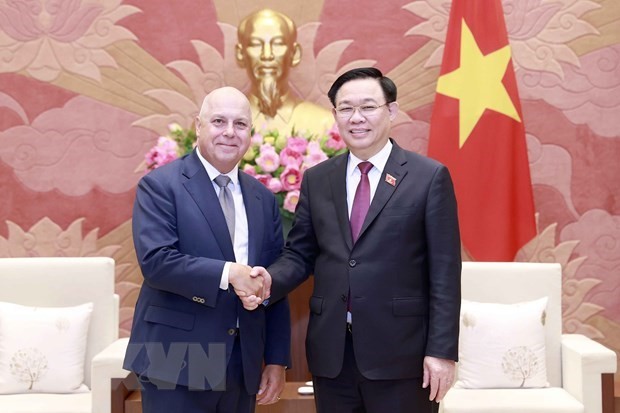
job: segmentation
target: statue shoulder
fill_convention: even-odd
[[[299,101],[295,108],[295,112],[307,112],[312,114],[316,116],[329,116],[333,122],[333,116],[331,110],[322,106],[321,106],[309,101]]]
[[[297,131],[303,132],[307,132],[315,134],[324,134],[330,129],[331,129],[334,123],[334,118],[331,110],[324,107],[308,101],[301,101],[295,106],[290,123],[294,126]]]

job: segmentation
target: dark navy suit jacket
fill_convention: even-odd
[[[290,356],[290,314],[287,300],[283,299],[268,308],[261,306],[255,311],[245,310],[233,290],[226,291],[219,288],[223,268],[226,261],[235,262],[235,256],[223,213],[211,180],[195,152],[157,169],[143,177],[138,185],[133,215],[133,234],[135,247],[144,280],[136,306],[130,342],[123,367],[147,378],[190,387],[217,389],[231,354],[238,319],[240,342],[246,388],[251,395],[258,390],[263,360],[268,364],[289,365]],[[248,220],[248,264],[266,266],[272,263],[281,251],[283,240],[279,209],[274,195],[255,179],[240,171],[239,178]]]

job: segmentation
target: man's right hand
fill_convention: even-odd
[[[247,295],[243,296],[239,296],[243,304],[245,309],[254,309],[270,296],[270,290],[272,282],[272,279],[269,273],[264,267],[256,266],[251,269],[250,274],[251,277],[257,279],[263,279],[263,287],[262,291],[256,294]]]
[[[254,278],[258,278],[260,277],[264,279],[264,283],[263,290],[261,298],[264,300],[270,296],[270,292],[272,283],[272,278],[268,271],[264,267],[258,266],[254,266],[250,272],[250,276]]]
[[[244,308],[252,310],[262,303],[264,287],[264,278],[260,276],[250,276],[251,267],[232,262],[229,272],[229,284],[233,286],[235,292],[243,301]],[[244,300],[242,299],[246,297],[252,297],[252,299]]]

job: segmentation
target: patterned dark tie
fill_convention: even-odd
[[[373,166],[372,163],[366,161],[358,164],[358,167],[361,173],[360,181],[357,187],[352,207],[350,220],[351,232],[354,244],[358,238],[370,205],[370,185],[368,177],[368,173]]]
[[[230,177],[224,175],[220,175],[214,179],[216,183],[220,188],[219,197],[219,201],[223,212],[225,217],[229,232],[232,243],[234,244],[235,222],[235,209],[232,194],[228,186],[231,181]]]

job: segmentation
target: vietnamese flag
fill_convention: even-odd
[[[534,207],[523,121],[506,29],[500,0],[453,0],[449,22],[442,65],[437,85],[437,92],[431,122],[428,155],[440,161],[449,168],[454,182],[458,205],[462,243],[467,253],[476,261],[513,261],[518,250],[536,235]]]

